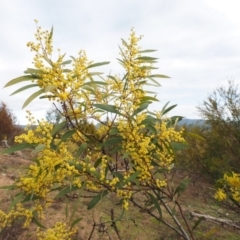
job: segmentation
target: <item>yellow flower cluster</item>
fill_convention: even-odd
[[[51,132],[53,128],[52,124],[45,121],[40,122],[36,129],[32,129],[28,130],[27,134],[23,134],[17,137],[16,137],[15,141],[20,143],[25,142],[29,143],[43,146],[42,151],[38,153],[38,158],[37,162],[30,165],[29,167],[28,174],[25,176],[20,178],[16,184],[20,188],[30,195],[33,191],[37,195],[41,197],[45,198],[50,191],[53,184],[57,182],[60,183],[68,176],[74,176],[79,174],[78,170],[68,164],[68,161],[74,160],[72,153],[68,149],[67,144],[61,143],[59,139],[53,139]],[[59,143],[57,151],[51,148],[51,143]]]
[[[7,213],[7,214],[0,210],[0,233],[1,231],[1,230],[7,227],[10,227],[12,223],[13,222],[18,219],[23,218],[25,219],[23,226],[24,228],[28,227],[31,222],[31,221],[33,217],[33,210],[27,209],[26,209],[20,204],[18,204],[14,207],[16,208],[9,211],[11,212]]]
[[[48,228],[47,231],[43,232],[38,228],[37,233],[37,239],[40,240],[69,240],[73,239],[74,235],[77,233],[77,229],[75,228],[69,229],[71,228],[67,226],[66,223],[58,222],[51,228]]]
[[[123,199],[123,203],[122,207],[126,210],[128,210],[129,205],[129,201],[127,201],[131,198],[132,194],[132,191],[131,191],[127,189],[121,190],[123,189],[117,189],[117,196],[122,197]]]
[[[222,201],[227,199],[227,195],[226,193],[230,194],[233,199],[237,202],[240,202],[240,174],[238,174],[233,172],[230,174],[224,174],[224,176],[222,180],[219,180],[224,184],[224,188],[220,188],[216,191],[215,195],[215,199]]]
[[[175,128],[168,128],[167,123],[163,121],[159,124],[155,124],[155,128],[158,134],[147,135],[145,129],[145,125],[141,124],[142,120],[147,116],[143,113],[137,116],[135,122],[119,121],[117,126],[123,139],[124,139],[122,146],[129,154],[130,159],[134,164],[135,169],[140,172],[139,178],[145,185],[146,183],[150,184],[153,177],[151,170],[154,168],[152,162],[153,160],[158,163],[162,167],[170,167],[171,164],[174,158],[173,153],[166,147],[165,143],[178,142],[182,142],[186,141],[182,137],[182,132],[178,132],[173,129]],[[157,187],[162,187],[166,185],[165,181],[160,181],[161,180],[157,181]],[[157,137],[158,143],[161,147],[161,149],[157,148],[156,144],[153,143],[153,139]]]

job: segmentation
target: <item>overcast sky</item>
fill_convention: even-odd
[[[0,24],[1,28],[0,41],[0,101],[4,101],[15,114],[20,124],[25,124],[25,110],[31,110],[38,119],[45,117],[46,111],[51,108],[51,102],[40,100],[33,101],[27,108],[22,111],[22,105],[31,92],[29,91],[9,97],[9,95],[20,86],[3,88],[8,81],[23,74],[27,67],[32,67],[31,63],[33,55],[26,46],[26,42],[34,40],[34,35],[36,28],[34,19],[38,19],[40,25],[47,30],[54,26],[54,49],[60,48],[68,56],[76,56],[80,49],[86,50],[89,59],[96,61],[111,61],[111,64],[104,68],[105,73],[121,73],[121,68],[117,66],[118,47],[121,43],[121,38],[127,39],[132,26],[138,35],[144,35],[141,45],[143,49],[149,48],[158,50],[153,56],[159,57],[158,72],[170,76],[170,79],[160,79],[161,87],[157,90],[160,101],[152,107],[157,110],[161,108],[168,101],[178,105],[171,115],[181,115],[185,117],[195,119],[200,117],[196,108],[217,86],[227,85],[227,80],[233,79],[240,84],[240,0],[234,0],[110,0],[60,0],[0,0]]]

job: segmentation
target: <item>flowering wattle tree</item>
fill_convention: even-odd
[[[71,60],[64,60],[65,56],[59,49],[56,59],[52,58],[53,50],[52,41],[53,31],[44,31],[37,25],[36,42],[30,42],[26,45],[35,53],[33,61],[34,68],[29,68],[25,71],[25,75],[9,81],[5,87],[27,81],[27,85],[17,90],[14,94],[30,88],[38,88],[23,104],[24,108],[35,98],[39,97],[58,102],[58,111],[64,120],[55,126],[46,121],[40,121],[35,129],[31,128],[34,119],[29,112],[28,118],[30,122],[26,133],[19,136],[14,140],[19,144],[6,151],[10,152],[26,148],[33,148],[38,155],[25,175],[16,180],[14,185],[5,188],[19,191],[12,203],[10,213],[0,212],[0,229],[4,229],[17,219],[21,217],[25,219],[25,228],[33,220],[42,228],[44,223],[40,224],[39,219],[43,218],[45,212],[54,200],[70,193],[78,193],[84,191],[90,191],[94,193],[88,205],[89,210],[110,193],[115,194],[119,199],[124,212],[134,206],[147,212],[153,217],[171,228],[185,239],[193,239],[192,232],[183,214],[184,228],[179,221],[173,211],[166,202],[170,201],[179,208],[178,198],[186,186],[186,180],[175,189],[167,187],[168,183],[164,174],[173,168],[175,150],[184,147],[185,143],[181,133],[173,129],[180,117],[166,118],[165,114],[171,110],[174,106],[165,105],[161,111],[150,112],[148,106],[153,102],[158,100],[155,93],[147,91],[144,87],[149,84],[159,87],[158,78],[167,78],[167,76],[153,73],[158,59],[147,55],[155,50],[142,50],[138,45],[140,38],[136,37],[135,32],[131,31],[128,41],[122,40],[119,63],[124,69],[124,76],[116,75],[103,76],[100,72],[92,71],[97,67],[110,63],[108,62],[96,63],[89,61],[85,52],[81,50],[77,57],[71,57]],[[74,239],[79,219],[69,218],[66,223],[58,222],[51,228],[45,231],[39,230],[37,234],[38,239]],[[147,198],[147,204],[143,205],[135,197],[135,193],[140,193]],[[82,124],[91,121],[97,124],[95,129],[91,131]],[[170,224],[162,216],[162,208],[173,218]],[[157,211],[151,212],[148,207],[154,207]],[[31,202],[31,207],[24,206],[26,202]]]

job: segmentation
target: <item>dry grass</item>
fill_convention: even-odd
[[[64,200],[62,199],[57,202],[53,203],[46,213],[45,218],[42,222],[45,226],[50,227],[57,221],[66,221],[66,205],[68,205],[68,211],[70,215],[72,209],[75,213],[74,218],[82,217],[82,220],[77,224],[78,232],[76,239],[80,240],[84,240],[88,239],[95,225],[91,240],[106,239],[119,239],[118,234],[122,240],[178,240],[182,239],[174,232],[158,221],[150,217],[147,213],[141,212],[135,206],[130,206],[130,210],[126,212],[121,220],[116,222],[116,226],[118,231],[112,226],[111,215],[112,208],[114,212],[114,219],[118,218],[122,211],[121,207],[115,204],[120,200],[110,194],[106,197],[92,210],[87,210],[87,205],[91,198],[82,198],[79,200],[69,198]],[[202,182],[197,182],[196,185],[190,184],[188,188],[181,197],[181,205],[185,215],[188,217],[191,211],[198,211],[205,214],[216,215],[218,209],[224,216],[224,211],[216,203],[211,201],[207,195],[212,187]],[[31,162],[32,155],[30,151],[25,151],[23,155],[24,159],[11,155],[0,155],[0,186],[9,185],[13,183],[15,178],[19,177],[25,170],[25,169]],[[195,231],[195,236],[197,240],[208,239],[212,240],[222,239],[235,240],[239,239],[239,231],[209,222],[203,221]],[[0,234],[0,239],[5,240],[36,240],[35,232],[37,227],[32,223],[28,229],[21,229],[21,222],[17,222],[11,227]],[[15,194],[6,190],[0,189],[0,209],[6,211],[11,201],[11,195]],[[181,172],[176,175],[173,182],[174,185],[186,176]],[[163,218],[171,221],[168,215],[163,210]],[[143,196],[138,194],[138,202],[143,201]],[[193,226],[195,219],[194,219],[189,221]],[[77,200],[79,205],[74,209]],[[85,196],[90,193],[84,193]]]

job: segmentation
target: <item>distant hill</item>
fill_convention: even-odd
[[[205,120],[201,119],[191,119],[185,118],[178,122],[179,125],[197,125],[201,126],[205,124]]]

